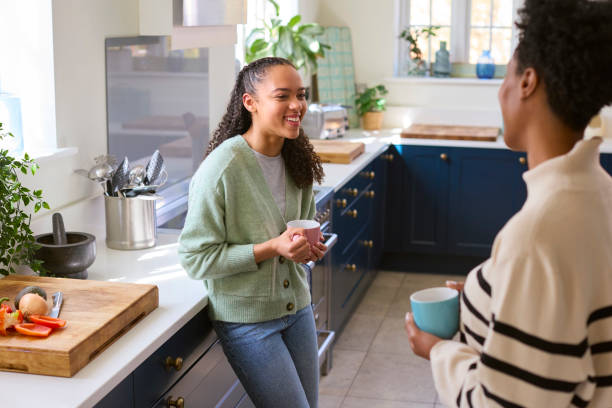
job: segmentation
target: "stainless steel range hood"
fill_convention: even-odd
[[[214,26],[244,24],[246,21],[246,0],[173,0],[173,25],[176,27],[191,27]]]

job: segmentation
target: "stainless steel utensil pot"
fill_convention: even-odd
[[[105,196],[106,234],[106,246],[113,249],[127,250],[131,250],[147,248],[155,246],[157,238],[155,200],[145,200],[137,198],[123,198],[119,197]]]

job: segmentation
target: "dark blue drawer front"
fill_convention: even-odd
[[[139,408],[143,407],[150,408],[197,360],[200,356],[195,354],[195,350],[204,351],[213,344],[216,338],[210,322],[207,316],[206,308],[192,319],[134,371],[134,384],[135,406]],[[178,371],[174,368],[167,369],[164,364],[167,357],[175,358],[180,357],[184,360],[183,367]]]
[[[133,383],[133,375],[130,374],[118,385],[97,404],[96,403],[95,408],[133,408],[134,404]]]
[[[369,183],[352,204],[346,208],[336,208],[333,216],[334,230],[338,235],[338,242],[334,248],[334,253],[345,253],[350,245],[364,225],[370,222],[373,205],[373,200],[367,197],[365,193],[369,192],[373,184]],[[353,217],[354,211],[356,211],[356,217]]]

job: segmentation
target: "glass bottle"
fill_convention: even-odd
[[[436,52],[435,57],[435,61],[433,67],[433,75],[436,77],[450,77],[451,69],[450,56],[448,51],[446,47],[446,41],[440,41],[440,49]]]
[[[490,50],[483,50],[482,55],[478,58],[476,68],[476,73],[478,78],[483,79],[490,79],[494,77],[495,71],[495,66],[493,58],[491,57]]]

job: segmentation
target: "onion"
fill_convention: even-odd
[[[19,308],[23,313],[26,318],[30,315],[36,314],[39,315],[46,315],[49,309],[47,301],[39,295],[34,293],[28,293],[21,298],[19,304]]]

